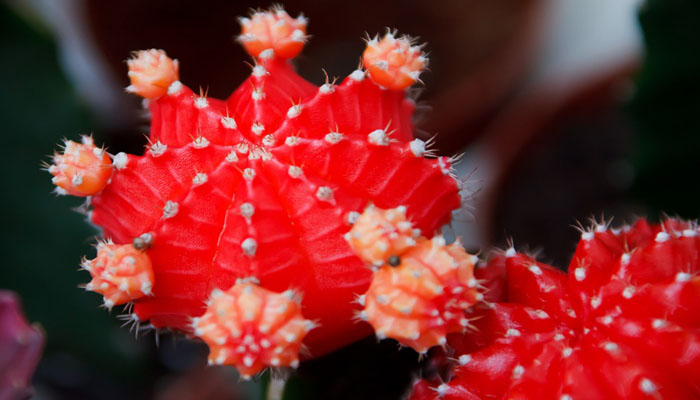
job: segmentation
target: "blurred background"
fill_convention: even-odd
[[[302,12],[310,18],[311,41],[296,62],[300,75],[319,85],[325,80],[322,67],[332,76],[344,77],[355,69],[364,46],[361,36],[383,31],[388,25],[426,40],[431,63],[420,98],[417,117],[417,135],[427,138],[437,133],[437,147],[443,155],[466,153],[458,172],[469,179],[467,209],[449,228],[461,236],[471,250],[502,246],[512,237],[518,248],[542,249],[541,259],[565,268],[579,236],[571,224],[605,218],[619,224],[641,215],[659,219],[663,212],[695,220],[700,213],[700,192],[693,175],[699,170],[700,118],[700,3],[696,0],[467,0],[379,2],[373,1],[290,0],[283,4],[293,17]],[[125,60],[132,50],[156,47],[181,61],[181,79],[190,87],[208,88],[210,96],[225,97],[248,75],[247,56],[234,41],[239,29],[235,17],[271,4],[224,0],[177,1],[173,0],[6,0],[0,4],[0,140],[6,152],[0,159],[3,186],[0,288],[19,293],[28,320],[40,323],[46,335],[46,347],[33,380],[36,399],[266,399],[268,377],[242,385],[231,368],[205,368],[206,348],[172,334],[160,334],[157,347],[153,331],[136,336],[100,306],[99,297],[76,289],[89,278],[76,268],[82,255],[91,255],[96,231],[71,209],[80,205],[76,199],[53,197],[49,176],[39,165],[62,138],[90,132],[113,152],[142,153],[149,124],[141,116],[139,99],[124,93],[127,81]],[[368,339],[318,360],[304,363],[287,385],[284,398],[399,399],[421,368],[414,352],[397,350],[395,344]]]

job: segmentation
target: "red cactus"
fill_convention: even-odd
[[[0,399],[27,399],[31,397],[30,381],[41,355],[44,343],[43,335],[40,329],[29,325],[23,317],[17,297],[12,292],[0,291]]]
[[[490,262],[489,267],[476,270],[483,276],[489,274],[490,299],[501,302],[480,313],[477,332],[450,338],[458,363],[453,378],[446,383],[419,381],[414,388],[412,399],[495,399],[518,398],[541,399],[687,399],[700,397],[700,234],[695,224],[671,219],[659,225],[649,225],[644,219],[619,231],[599,225],[583,233],[567,274],[510,249]]]
[[[262,287],[279,293],[291,287],[303,292],[303,315],[321,324],[304,340],[314,356],[335,349],[368,333],[366,326],[352,323],[352,299],[368,287],[371,273],[353,253],[343,238],[358,212],[371,202],[382,207],[405,206],[407,215],[423,232],[430,233],[449,220],[451,211],[459,206],[458,184],[451,176],[449,158],[426,159],[425,142],[413,138],[411,118],[414,106],[403,91],[382,89],[359,69],[337,86],[329,82],[317,88],[297,75],[285,58],[293,56],[289,43],[299,44],[299,28],[267,31],[271,37],[258,37],[256,24],[300,22],[277,10],[244,20],[243,44],[257,59],[251,76],[227,100],[217,100],[192,91],[177,80],[177,64],[162,54],[139,53],[131,66],[132,91],[148,98],[151,115],[150,146],[143,156],[116,154],[113,159],[114,171],[109,184],[91,198],[91,221],[104,229],[104,235],[118,244],[133,243],[143,248],[154,268],[152,295],[133,300],[135,317],[158,328],[167,327],[191,333],[190,319],[205,312],[205,302],[214,289],[228,290],[238,278],[256,277]],[[271,48],[251,48],[254,34],[259,46]]]

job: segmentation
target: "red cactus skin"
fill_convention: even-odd
[[[421,380],[414,386],[411,399],[623,399],[692,399],[700,397],[700,242],[697,225],[670,219],[659,225],[650,225],[644,220],[618,231],[599,225],[583,233],[567,274],[511,249],[492,260],[487,268],[476,269],[481,278],[488,274],[489,300],[500,301],[487,310],[478,311],[477,332],[449,337],[457,364],[452,379],[445,383]]]
[[[0,291],[0,399],[27,399],[31,397],[32,393],[30,386],[31,378],[39,362],[44,344],[44,337],[42,332],[38,327],[29,325],[22,314],[17,296],[13,293],[6,291]]]
[[[279,293],[291,287],[303,293],[302,309],[306,317],[320,323],[304,340],[312,355],[320,355],[369,334],[368,326],[351,322],[354,296],[367,290],[371,274],[342,238],[359,212],[370,202],[384,208],[405,206],[407,216],[427,235],[450,220],[451,211],[460,206],[459,184],[452,176],[449,158],[427,159],[426,142],[413,138],[411,117],[415,106],[403,90],[385,90],[357,69],[338,86],[328,82],[318,88],[297,75],[288,60],[267,49],[258,52],[252,75],[225,101],[195,93],[175,79],[162,96],[149,99],[148,106],[152,116],[149,148],[143,156],[116,154],[113,159],[114,173],[105,189],[91,197],[91,221],[104,229],[104,236],[125,245],[145,235],[149,238],[147,252],[154,269],[153,295],[134,300],[134,317],[160,328],[166,327],[191,333],[190,319],[204,313],[205,302],[214,289],[228,290],[238,278],[256,277],[262,287]],[[161,57],[167,68],[155,64],[143,69],[169,78],[177,65]],[[140,82],[152,82],[149,77],[139,76]],[[274,43],[284,42],[277,36]]]

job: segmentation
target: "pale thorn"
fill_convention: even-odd
[[[524,367],[521,365],[516,365],[513,370],[512,372],[512,376],[514,379],[518,379],[521,378],[525,371]]]
[[[331,202],[333,199],[333,191],[330,187],[326,186],[320,186],[317,190],[315,195],[318,200],[327,202]]]
[[[118,170],[122,170],[122,169],[126,168],[127,165],[129,160],[127,154],[123,152],[118,152],[114,157],[112,161],[113,166]]]
[[[360,216],[360,213],[356,211],[351,211],[346,214],[346,219],[347,223],[351,225],[355,224],[355,223]]]
[[[585,241],[589,241],[593,239],[594,237],[594,232],[588,231],[586,231],[581,234],[581,239]]]
[[[442,383],[444,384],[441,384],[437,387],[433,389],[437,392],[438,397],[441,397],[448,393],[450,390],[450,388],[448,384]]]
[[[266,49],[260,52],[258,56],[261,59],[270,59],[274,58],[275,54],[273,49],[271,48],[267,49]]]
[[[368,141],[372,144],[380,146],[388,146],[390,142],[389,136],[387,134],[385,130],[381,129],[377,129],[368,135]]]
[[[275,143],[275,139],[274,135],[270,134],[267,134],[262,140],[263,145],[266,146],[273,146]]]
[[[649,379],[647,378],[642,378],[639,383],[639,388],[643,393],[648,394],[652,394],[656,393],[657,389],[657,387],[655,383]]]
[[[240,211],[242,216],[247,219],[253,216],[255,211],[255,207],[250,203],[246,202],[240,205]]]
[[[288,146],[294,146],[298,144],[299,142],[299,138],[295,136],[287,136],[289,137],[285,138],[285,144]]]
[[[259,78],[264,76],[269,73],[268,72],[263,65],[256,65],[253,67],[252,74],[252,75]]]
[[[294,105],[289,108],[287,112],[287,117],[290,118],[295,118],[299,116],[301,114],[303,107],[301,104],[297,104],[299,105]]]
[[[334,92],[335,90],[335,85],[329,83],[325,83],[319,88],[319,92],[323,94],[329,94]]]
[[[241,248],[244,253],[248,256],[254,256],[257,250],[258,245],[255,239],[251,238],[246,238],[241,244]]]
[[[168,95],[174,95],[178,93],[182,90],[183,86],[183,84],[178,80],[176,80],[169,85],[167,92]]]
[[[179,204],[176,202],[168,200],[163,208],[163,211],[161,219],[168,219],[173,217],[178,214],[179,208]]]
[[[252,357],[250,356],[245,356],[243,360],[243,362],[246,367],[250,367],[253,365],[254,361]]]
[[[344,136],[342,133],[336,132],[331,132],[327,134],[326,134],[324,138],[325,141],[331,144],[335,144],[338,143],[343,140]]]
[[[597,309],[600,305],[602,300],[597,296],[593,296],[590,301],[590,304],[593,309]]]
[[[567,394],[562,394],[559,399],[560,400],[573,400],[572,396],[571,396]]]
[[[359,82],[365,79],[365,72],[359,69],[354,71],[349,75],[349,78],[355,81]]]
[[[195,149],[201,149],[205,148],[209,146],[209,142],[205,137],[201,136],[198,136],[192,143]]]
[[[459,356],[458,361],[461,366],[463,366],[467,364],[472,361],[472,356],[470,355],[467,354]]]
[[[574,270],[574,275],[576,280],[579,281],[583,281],[586,277],[586,272],[585,268],[581,267],[579,267]]]
[[[561,341],[565,339],[565,336],[563,334],[559,333],[558,333],[556,334],[555,334],[553,339],[556,341]]]
[[[542,275],[542,269],[538,266],[534,264],[528,267],[528,270],[534,274],[535,275]]]
[[[208,178],[207,174],[203,173],[197,173],[193,178],[191,183],[195,186],[201,185],[207,182]]]
[[[270,347],[271,345],[271,344],[268,339],[263,338],[260,342],[260,346],[265,349]]]
[[[249,147],[247,143],[241,142],[236,146],[236,150],[241,154],[245,154],[248,153],[249,149]]]
[[[573,352],[573,349],[569,347],[567,347],[562,350],[562,355],[564,358],[568,358]]]
[[[78,186],[82,185],[83,181],[83,177],[81,173],[76,173],[73,177],[71,181],[74,186]]]
[[[690,273],[684,272],[678,272],[675,277],[675,281],[678,282],[686,282],[690,281],[692,277]]]
[[[633,297],[636,290],[637,289],[633,286],[628,286],[623,290],[622,295],[625,299],[629,299]]]
[[[143,293],[146,295],[150,295],[152,292],[152,283],[149,281],[146,281],[142,282],[140,289],[142,293]]]
[[[251,98],[255,101],[259,101],[265,98],[265,93],[261,87],[257,87],[255,88],[254,88],[251,94]]]
[[[290,363],[290,367],[294,368],[294,369],[298,368],[300,363],[299,360],[295,360]]]
[[[262,123],[258,122],[254,122],[251,127],[251,131],[257,136],[261,136],[264,131],[265,131],[265,127]]]
[[[243,172],[243,178],[249,181],[253,180],[256,175],[256,173],[254,169],[250,168],[245,168]]]
[[[655,240],[658,243],[662,243],[667,241],[670,237],[668,233],[662,231],[662,232],[657,233]]]
[[[655,329],[661,329],[667,326],[668,325],[666,321],[662,319],[654,319],[652,322],[652,327]]]
[[[366,302],[366,295],[358,295],[355,300],[356,303],[362,306],[365,306]]]
[[[104,305],[106,308],[111,310],[115,304],[113,300],[104,298]]]
[[[237,127],[237,123],[233,117],[221,117],[221,123],[225,128],[230,129],[236,129]]]
[[[516,256],[517,254],[516,250],[512,247],[511,247],[506,250],[505,255],[506,258],[511,258]]]
[[[199,109],[204,109],[208,107],[209,105],[207,98],[202,96],[203,97],[197,97],[194,102],[194,106]]]
[[[623,253],[621,257],[621,265],[624,266],[628,265],[629,263],[631,258],[631,254],[629,253]]]
[[[521,336],[521,334],[519,330],[513,328],[509,328],[506,333],[506,337],[517,337]]]
[[[682,235],[685,237],[693,237],[697,236],[697,232],[695,230],[689,229],[685,229],[684,231],[683,229]]]
[[[611,353],[617,352],[619,350],[619,346],[616,343],[612,342],[606,342],[603,346],[603,348],[607,351]]]
[[[226,159],[227,162],[236,162],[238,161],[238,157],[235,152],[235,151],[232,150],[227,156]]]
[[[151,146],[149,150],[150,150],[152,156],[155,157],[159,157],[163,155],[168,148],[168,146],[169,145],[161,143],[160,140],[159,140],[152,144]]]
[[[612,324],[613,320],[612,316],[608,315],[606,315],[601,319],[601,323],[606,326]]]
[[[291,165],[290,167],[289,165],[288,172],[289,176],[293,178],[299,178],[302,174],[303,172],[301,168],[300,167]]]
[[[270,361],[271,365],[275,366],[279,366],[280,363],[280,359],[277,357],[273,357]]]

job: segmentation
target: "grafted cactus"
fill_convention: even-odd
[[[389,34],[380,41],[369,42],[368,53],[378,45],[384,50],[364,56],[370,73],[358,68],[339,84],[328,81],[319,88],[295,74],[289,60],[300,51],[306,39],[306,19],[289,17],[280,7],[241,19],[244,31],[238,39],[255,60],[251,75],[228,99],[219,100],[191,90],[178,80],[179,64],[160,50],[138,51],[128,63],[131,84],[126,90],[146,98],[151,115],[150,143],[144,155],[113,154],[109,163],[99,157],[105,153],[86,139],[83,144],[70,144],[68,154],[93,154],[89,163],[76,164],[72,176],[100,176],[100,184],[86,185],[87,180],[61,179],[59,193],[89,196],[90,219],[118,249],[129,245],[129,252],[137,250],[149,260],[152,270],[150,283],[137,279],[139,287],[116,282],[112,269],[88,267],[93,276],[101,272],[107,306],[133,301],[133,320],[148,321],[156,328],[169,328],[193,334],[192,318],[203,315],[212,292],[229,290],[238,279],[250,279],[266,290],[280,293],[292,288],[302,294],[301,311],[305,319],[319,323],[303,340],[312,355],[320,355],[369,334],[367,325],[352,322],[354,295],[366,292],[372,272],[355,255],[343,237],[359,214],[370,202],[384,208],[403,206],[415,227],[429,236],[450,219],[451,212],[460,206],[459,185],[451,173],[451,158],[431,158],[424,141],[413,138],[413,101],[406,97],[406,88],[415,82],[426,62],[424,54],[410,40]],[[58,154],[51,173],[62,171],[60,162],[69,156]],[[128,270],[131,277],[142,270]]]
[[[452,378],[445,382],[437,380],[419,381],[414,387],[411,399],[557,399],[695,399],[700,395],[700,232],[694,223],[670,219],[658,225],[650,225],[644,220],[618,230],[599,224],[583,232],[567,274],[511,249],[493,259],[486,268],[477,268],[477,275],[485,279],[490,290],[486,296],[496,304],[475,313],[477,331],[448,338],[456,364]]]

